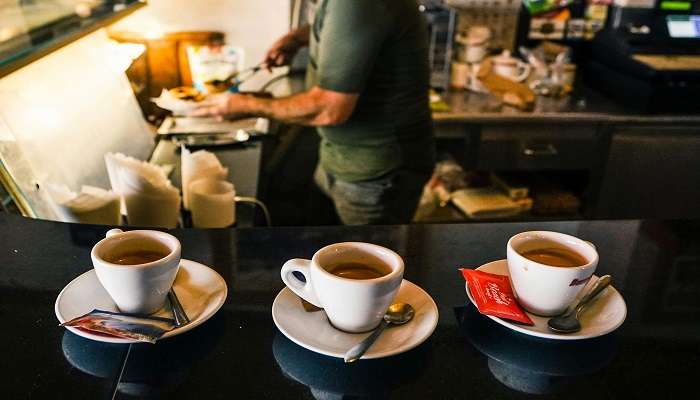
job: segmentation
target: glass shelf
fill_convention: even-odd
[[[44,56],[104,26],[111,24],[145,5],[145,1],[135,0],[0,0],[0,72],[0,77],[8,74],[39,58]]]

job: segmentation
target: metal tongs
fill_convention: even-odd
[[[215,80],[211,82],[216,85],[225,83],[234,88],[238,88],[241,84],[249,79],[266,66],[266,63],[263,61],[252,67],[238,71],[233,73],[227,77],[221,80]],[[241,78],[245,73],[245,77]]]

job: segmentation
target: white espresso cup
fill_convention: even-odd
[[[580,292],[593,274],[597,266],[599,257],[594,245],[588,242],[566,234],[546,231],[532,231],[520,233],[510,238],[507,244],[507,261],[510,278],[518,303],[528,311],[541,316],[551,316],[558,315],[565,311]],[[561,267],[544,264],[530,260],[521,254],[532,250],[552,248],[566,250],[576,253],[585,260],[585,264],[573,267]]]
[[[403,278],[404,264],[402,258],[392,250],[373,244],[358,242],[344,242],[330,245],[318,250],[311,259],[293,259],[286,262],[281,269],[281,277],[286,286],[303,299],[316,306],[323,308],[332,325],[341,330],[349,332],[365,332],[373,329],[378,325],[397,294]],[[388,274],[372,279],[352,279],[335,275],[331,271],[339,265],[356,263],[370,266],[381,264],[382,268],[386,267]],[[298,274],[303,275],[304,280],[299,279]]]
[[[124,232],[118,229],[113,229],[107,232],[106,238],[101,240],[92,248],[91,257],[99,281],[116,304],[120,311],[127,313],[150,314],[158,310],[164,305],[166,296],[171,288],[177,274],[180,262],[181,252],[181,245],[177,238],[164,232],[149,230],[137,230]],[[165,257],[146,263],[126,265],[114,262],[117,258],[143,251],[163,253]]]

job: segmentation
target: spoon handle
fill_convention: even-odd
[[[172,313],[174,318],[176,327],[180,327],[190,323],[190,321],[179,300],[173,288],[172,287],[168,293],[168,299],[170,300]]]
[[[611,275],[604,275],[598,279],[591,290],[585,295],[584,295],[575,309],[576,314],[580,313],[586,305],[611,283]]]
[[[359,343],[347,351],[344,357],[345,363],[351,363],[359,359],[372,345],[380,335],[383,331],[389,324],[389,323],[383,320],[379,326],[367,337]]]

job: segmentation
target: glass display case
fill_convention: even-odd
[[[113,151],[146,158],[153,148],[153,138],[143,119],[124,71],[124,62],[103,28],[128,15],[146,3],[136,0],[0,0],[0,187],[0,210],[14,211],[32,217],[55,219],[46,191],[46,184],[57,184],[77,188],[84,184],[108,187],[102,153]],[[94,107],[102,105],[98,113]]]
[[[138,0],[0,0],[0,71],[0,76],[4,76],[33,61],[106,25],[111,23],[141,7],[145,2]]]

